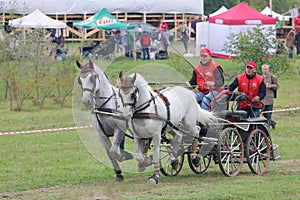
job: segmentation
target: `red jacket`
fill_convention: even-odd
[[[217,67],[220,67],[219,64],[214,63],[212,60],[208,62],[206,66],[203,66],[201,63],[196,66],[194,70],[195,70],[196,74],[196,79],[198,87],[198,90],[201,91],[206,94],[210,92],[208,91],[211,89],[215,90],[224,89],[222,88],[217,88],[214,86],[209,87],[204,83],[208,81],[211,82],[215,82],[214,72]]]
[[[237,76],[238,82],[238,92],[245,92],[248,97],[248,99],[246,99],[240,103],[240,108],[243,109],[247,109],[251,107],[249,106],[251,102],[251,101],[254,97],[258,95],[260,86],[263,81],[263,77],[257,74],[251,79],[248,79],[246,75],[246,73],[244,73]],[[254,104],[254,105],[259,106],[259,103],[258,105]]]

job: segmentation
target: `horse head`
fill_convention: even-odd
[[[82,103],[84,103],[86,105],[92,105],[94,96],[95,96],[95,92],[99,89],[99,84],[97,84],[98,74],[95,72],[94,67],[94,66],[91,60],[87,63],[88,64],[82,65],[77,59],[76,63],[79,68],[80,68],[80,75],[78,78],[78,83],[81,87],[82,91]]]
[[[132,76],[124,77],[122,71],[119,74],[119,95],[122,101],[124,109],[124,116],[127,120],[128,119],[132,117],[136,102],[137,102],[138,96],[138,88],[135,86],[136,74],[135,72],[132,78]]]

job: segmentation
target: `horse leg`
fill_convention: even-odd
[[[113,168],[116,174],[116,180],[119,181],[123,180],[124,178],[122,174],[122,171],[119,165],[117,160],[116,159],[111,157],[109,153],[109,149],[110,150],[112,145],[110,140],[102,131],[98,125],[96,125],[96,126],[98,137],[100,141],[104,147],[106,151],[108,156],[111,161]]]
[[[116,159],[120,162],[127,160],[133,159],[133,155],[125,150],[120,148],[121,155],[120,156],[117,152],[118,148],[119,147],[122,140],[126,138],[124,138],[124,133],[120,130],[119,129],[115,129],[114,133],[113,142],[112,140],[112,145],[109,152],[110,156],[114,159]]]
[[[153,140],[154,150],[153,155],[154,171],[152,176],[147,179],[150,181],[148,182],[157,184],[158,183],[158,179],[160,174],[160,149],[161,139],[160,132],[154,135]]]
[[[136,159],[138,162],[138,171],[141,172],[145,170],[147,166],[151,165],[152,163],[152,161],[145,156],[144,151],[144,144],[143,139],[135,137],[134,139],[136,150]]]
[[[200,165],[200,159],[198,155],[197,156],[198,146],[199,140],[198,140],[200,129],[201,128],[197,126],[196,123],[194,124],[189,123],[194,120],[187,120],[186,118],[183,120],[186,130],[190,130],[191,136],[192,137],[193,137],[192,141],[191,150],[192,164],[193,162],[194,166],[199,167]]]
[[[173,140],[172,143],[172,148],[171,163],[172,167],[174,170],[178,170],[180,166],[178,159],[178,157],[181,153],[179,152],[181,143],[182,143],[182,138],[183,136],[181,132],[177,131],[174,130],[175,135]]]

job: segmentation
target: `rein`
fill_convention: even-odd
[[[91,112],[94,114],[95,114],[97,121],[103,133],[107,136],[109,136],[109,135],[105,130],[103,126],[103,123],[101,122],[100,115],[108,116],[112,116],[114,118],[121,119],[119,120],[124,120],[124,117],[121,116],[122,113],[116,109],[119,107],[117,101],[115,101],[115,109],[111,108],[104,108],[105,105],[107,105],[107,103],[115,97],[116,100],[116,92],[112,86],[111,85],[112,94],[108,97],[96,97],[95,95],[96,83],[97,85],[96,80],[100,81],[99,82],[99,87],[101,82],[99,75],[93,70],[94,71],[88,71],[83,74],[81,74],[81,77],[85,78],[88,74],[93,73],[94,76],[95,74],[95,80],[92,82],[94,83],[92,89],[83,87],[81,82],[80,79],[78,81],[82,88],[82,91],[87,91],[91,93],[92,93],[94,101],[94,111]],[[96,100],[99,99],[107,99],[99,106],[96,105]],[[130,135],[128,135],[125,133],[126,136],[132,138]],[[108,78],[106,74],[105,73],[107,79]]]

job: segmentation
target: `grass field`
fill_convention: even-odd
[[[80,134],[76,131],[54,131],[50,132],[0,136],[0,199],[300,199],[299,187],[300,183],[300,122],[300,111],[287,111],[273,114],[277,124],[276,130],[271,130],[272,139],[274,143],[279,145],[280,159],[271,163],[266,173],[260,176],[253,175],[246,164],[242,167],[242,172],[236,177],[225,177],[217,166],[213,162],[205,174],[196,175],[191,171],[186,162],[178,177],[165,177],[161,175],[159,185],[147,185],[147,178],[152,172],[140,173],[124,172],[125,179],[122,183],[114,181],[114,172],[109,166],[102,163],[85,147],[81,139],[82,129]],[[1,89],[0,116],[0,131],[11,131],[34,130],[75,126],[71,98],[68,102],[68,106],[64,108],[50,103],[43,110],[35,109],[28,109],[22,112],[12,112],[7,109],[8,102],[3,98]],[[300,63],[298,59],[294,59],[289,72],[279,77],[280,88],[276,102],[275,109],[300,107],[300,77],[298,73]],[[119,58],[113,63],[108,65],[107,71],[112,81],[116,81],[118,72],[122,70],[126,72],[135,67],[144,66],[145,62],[140,60],[128,63],[127,59]],[[187,80],[192,70],[181,58],[173,58],[166,61],[154,61],[158,67],[162,65],[175,66]],[[214,60],[220,62],[226,74],[233,75],[239,73],[238,65],[227,60]],[[199,63],[199,58],[188,59],[194,64]]]

